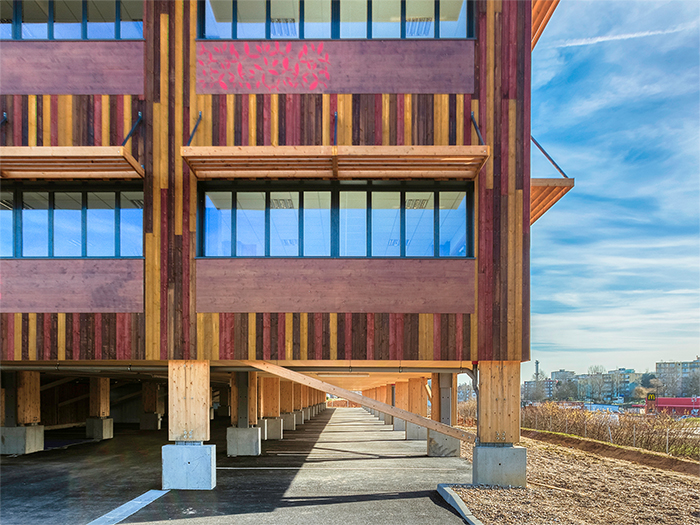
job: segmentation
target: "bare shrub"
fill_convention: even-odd
[[[457,424],[461,426],[472,427],[476,425],[477,409],[477,404],[475,399],[470,399],[470,400],[458,403],[457,408],[458,420]]]

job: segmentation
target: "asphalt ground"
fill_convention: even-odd
[[[405,441],[403,432],[397,432],[360,408],[339,408],[326,410],[294,431],[287,431],[282,441],[263,441],[262,456],[227,458],[225,434],[228,420],[212,421],[212,443],[217,445],[217,487],[211,491],[190,491],[172,490],[120,523],[185,523],[192,525],[242,523],[271,524],[295,524],[442,523],[464,523],[437,493],[437,483],[470,483],[471,465],[460,458],[427,458],[425,441]],[[2,524],[82,525],[96,519],[150,490],[161,488],[161,447],[168,443],[166,431],[140,431],[134,426],[116,425],[114,440],[81,444],[18,457],[3,456],[0,465],[0,520]]]

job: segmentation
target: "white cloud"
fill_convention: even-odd
[[[595,37],[570,40],[558,43],[554,43],[550,44],[551,47],[560,48],[564,48],[591,45],[599,43],[642,38],[653,36],[673,34],[693,29],[698,27],[698,20],[683,24],[671,29],[666,30],[646,31],[632,33],[612,35],[606,35]]]

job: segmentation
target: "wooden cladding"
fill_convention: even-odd
[[[574,179],[568,178],[545,179],[535,178],[531,180],[531,216],[530,220],[532,224],[543,215],[569,191],[574,187]]]
[[[197,41],[197,92],[202,94],[313,93],[455,93],[472,93],[474,88],[474,41],[468,40],[406,40],[256,41]]]
[[[197,312],[255,312],[266,311],[289,312],[345,312],[432,313],[470,313],[474,311],[474,276],[475,261],[470,259],[451,260],[404,259],[275,259],[234,258],[230,259],[197,259]]]
[[[476,360],[477,356],[472,341],[473,316],[468,314],[401,314],[379,313],[288,313],[227,313],[197,314],[198,353],[190,358],[213,360],[245,359],[254,360],[331,360],[402,360],[445,361]]]
[[[100,95],[123,94],[142,95],[144,91],[144,41],[10,41],[4,40],[0,57],[0,93],[7,95],[27,95],[32,94],[61,95]]]
[[[144,308],[143,295],[143,259],[8,259],[2,261],[2,271],[0,283],[0,312],[42,312],[46,313],[71,312],[99,312],[103,313],[126,312],[142,312]]]

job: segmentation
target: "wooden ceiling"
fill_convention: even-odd
[[[271,178],[278,179],[320,178],[325,179],[418,179],[423,178],[474,179],[488,158],[491,150],[487,146],[235,146],[230,147],[182,147],[182,156],[199,179]]]
[[[550,19],[556,8],[560,0],[532,0],[532,25],[531,48],[533,50],[535,46]]]
[[[123,146],[109,147],[88,146],[82,147],[52,147],[6,146],[0,148],[0,178],[5,179],[42,179],[46,180],[67,179],[136,179],[144,177],[144,169]]]
[[[531,225],[557,202],[569,191],[574,187],[574,179],[568,178],[531,178],[531,220]]]

